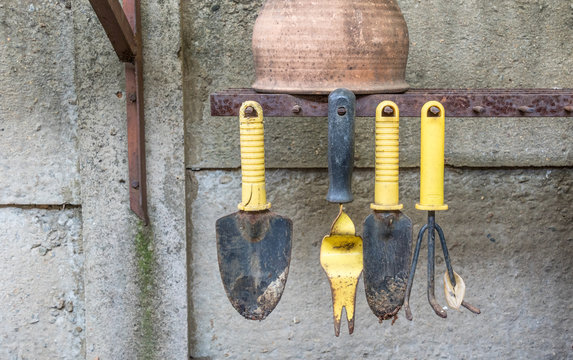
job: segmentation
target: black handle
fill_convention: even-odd
[[[330,93],[328,100],[328,154],[329,188],[326,199],[330,202],[335,203],[347,203],[353,201],[353,196],[351,190],[351,181],[354,164],[355,104],[356,99],[354,94],[350,90],[344,89],[337,89]]]

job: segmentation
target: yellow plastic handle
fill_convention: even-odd
[[[429,101],[423,107],[421,113],[421,163],[420,192],[420,203],[416,204],[416,209],[430,211],[447,210],[448,206],[444,202],[444,149],[445,127],[445,113],[443,105],[436,101]]]
[[[375,167],[375,202],[371,204],[371,209],[376,210],[399,210],[403,208],[403,205],[399,203],[399,110],[397,105],[391,101],[383,101],[377,107],[376,112],[375,135],[376,150],[375,151],[376,162]]]
[[[245,101],[240,108],[240,138],[241,160],[242,184],[242,201],[238,206],[239,209],[245,211],[262,211],[270,208],[271,204],[266,202],[265,175],[264,152],[264,140],[263,113],[261,105],[254,101]],[[254,110],[252,115],[246,115],[246,109],[250,107]]]

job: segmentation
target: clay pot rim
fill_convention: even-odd
[[[373,85],[355,84],[357,85],[341,84],[339,86],[317,87],[309,87],[305,88],[301,87],[283,86],[279,85],[267,86],[262,85],[255,82],[252,86],[253,90],[260,93],[273,93],[278,94],[282,93],[304,95],[322,95],[329,94],[333,91],[339,88],[346,88],[356,94],[403,93],[410,89],[409,85],[405,82],[398,83],[393,86],[389,86],[388,84]]]

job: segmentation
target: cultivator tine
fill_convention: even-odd
[[[428,278],[427,289],[427,294],[428,300],[435,313],[439,316],[443,318],[447,318],[447,313],[443,309],[437,302],[435,298],[435,282],[434,280],[435,272],[435,215],[431,211],[428,217],[428,267],[427,274]]]
[[[424,232],[425,232],[428,226],[426,223],[420,230],[418,235],[413,257],[409,276],[408,280],[404,305],[405,310],[406,318],[411,321],[412,319],[412,315],[411,310],[409,304],[409,300],[416,268]]]
[[[408,280],[404,305],[406,318],[411,321],[413,318],[409,303],[410,296],[421,246],[425,232],[428,231],[428,241],[427,294],[428,300],[432,308],[437,315],[443,318],[447,317],[446,311],[440,306],[435,297],[435,232],[437,232],[439,237],[446,265],[448,276],[453,289],[456,285],[455,275],[459,276],[453,271],[443,231],[439,225],[435,221],[435,213],[430,211],[428,214],[428,223],[423,226],[419,231]],[[470,304],[464,300],[460,304],[476,315],[481,313],[480,309]]]
[[[451,261],[450,261],[448,249],[446,243],[445,237],[443,231],[439,225],[435,223],[435,226],[439,236],[445,261],[449,279],[452,287],[456,287],[456,282],[453,269],[451,265]],[[463,306],[467,309],[473,313],[477,314],[481,313],[480,309],[474,306],[463,300],[461,304]]]
[[[451,279],[450,281],[455,288],[456,284],[454,273],[452,268],[446,243],[445,238],[443,231],[439,225],[435,223],[436,230],[437,230],[441,245],[444,256],[444,258],[449,278]]]

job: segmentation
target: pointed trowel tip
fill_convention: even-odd
[[[413,318],[411,310],[408,304],[406,304],[404,305],[405,311],[405,315],[407,319],[407,320],[412,321]]]
[[[338,337],[339,337],[340,333],[340,319],[336,319],[336,316],[334,319],[334,328],[335,336]]]

